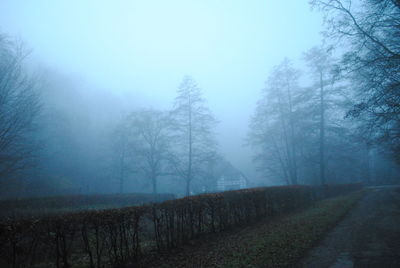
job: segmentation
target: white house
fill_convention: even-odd
[[[220,191],[237,190],[246,188],[247,184],[247,181],[245,177],[241,174],[240,174],[237,176],[231,177],[227,177],[223,175],[217,180],[217,190]]]

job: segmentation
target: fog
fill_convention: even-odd
[[[119,169],[115,166],[113,145],[117,139],[114,131],[131,112],[145,109],[168,111],[175,110],[177,91],[189,76],[201,90],[205,105],[217,121],[211,132],[215,133],[216,146],[214,152],[225,163],[244,176],[249,186],[284,184],[290,181],[287,176],[271,169],[273,164],[261,167],[257,162],[257,148],[264,148],[262,144],[257,145],[254,128],[250,129],[257,105],[262,101],[271,74],[287,57],[301,74],[298,81],[301,88],[312,88],[314,80],[307,68],[304,53],[313,47],[327,44],[321,33],[324,29],[323,13],[313,10],[307,1],[131,1],[44,1],[2,0],[0,4],[0,33],[16,44],[24,43],[24,50],[30,52],[24,63],[28,72],[39,80],[36,90],[40,97],[40,112],[35,122],[34,142],[37,148],[33,163],[17,175],[6,175],[8,181],[15,177],[22,181],[23,189],[30,189],[36,180],[81,192],[117,192],[120,186]],[[365,154],[365,145],[354,148],[337,140],[336,136],[325,143],[334,148],[341,144],[337,154],[331,150],[326,158],[330,169],[330,183],[361,180],[366,159],[347,168],[344,164]],[[318,181],[317,159],[305,153],[298,158],[299,175],[310,180],[300,179],[296,183],[314,183]],[[151,184],[143,175],[137,175],[136,170],[126,169],[125,192],[151,192]],[[338,103],[327,119],[349,132],[359,126],[358,122],[345,119],[350,103],[343,109]],[[366,154],[376,154],[374,165],[384,170],[397,178],[398,168],[389,154],[380,154],[382,149],[375,147]],[[182,180],[169,172],[166,179],[158,178],[158,191],[184,194]],[[338,89],[331,99],[344,101],[355,97],[356,93]],[[197,193],[208,189],[194,178],[191,182]],[[314,134],[304,134],[302,141],[308,149],[315,145],[313,141],[304,141]],[[348,80],[335,83],[342,88],[349,85]],[[342,54],[339,48],[331,54],[334,59]],[[311,124],[301,126],[311,128],[315,125]],[[306,157],[311,165],[304,164]],[[357,143],[344,138],[353,145]],[[274,99],[268,95],[267,101]]]

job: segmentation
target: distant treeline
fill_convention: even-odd
[[[37,218],[5,221],[0,223],[0,267],[118,267],[123,264],[128,263],[143,265],[151,252],[164,251],[178,246],[207,233],[216,233],[263,219],[304,208],[323,198],[331,197],[361,189],[361,184],[309,186],[291,186],[256,188],[218,193],[193,196],[148,205],[125,208],[83,212]]]
[[[94,209],[116,208],[125,207],[136,205],[142,205],[148,203],[154,203],[174,199],[176,198],[174,194],[163,194],[141,193],[131,193],[127,194],[103,194],[81,195],[70,195],[35,198],[17,199],[0,201],[0,216],[15,217],[40,216],[57,213],[58,214],[65,212],[72,211]]]

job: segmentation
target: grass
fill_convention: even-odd
[[[192,245],[186,246],[177,252],[158,256],[146,267],[185,268],[191,267],[195,268],[216,267],[236,268],[243,267],[295,267],[310,249],[317,244],[358,201],[363,195],[363,191],[349,194],[321,201],[307,209],[282,216],[272,220],[252,224],[244,228],[233,230],[229,233],[212,235],[200,241],[193,241]]]
[[[321,240],[324,236],[354,205],[362,196],[363,192],[356,192],[348,195],[326,200],[319,202],[316,206],[298,213],[290,215],[268,225],[264,225],[253,233],[248,235],[243,244],[238,251],[227,257],[223,266],[228,267],[294,267],[300,260],[317,242]]]

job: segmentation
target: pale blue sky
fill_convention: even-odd
[[[157,0],[102,0],[0,0],[0,31],[21,38],[33,50],[32,57],[38,64],[77,76],[96,87],[118,93],[126,92],[143,100],[146,105],[168,108],[172,102],[181,79],[186,74],[192,75],[201,87],[210,107],[221,122],[218,128],[221,151],[235,164],[251,174],[249,167],[250,151],[242,146],[247,130],[247,125],[270,69],[285,57],[298,60],[302,52],[320,43],[322,24],[321,13],[311,12],[307,1],[295,0],[278,1],[266,0],[201,0],[195,1]]]

